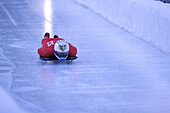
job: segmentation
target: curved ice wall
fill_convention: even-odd
[[[169,14],[170,8],[170,4],[165,4],[159,1],[149,0],[76,0],[76,2],[87,8],[91,10],[113,24],[114,24],[123,29],[135,35],[146,42],[160,50],[170,55],[170,12]]]

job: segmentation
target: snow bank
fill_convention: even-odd
[[[111,23],[118,26],[123,29],[135,35],[146,42],[160,50],[170,55],[170,12],[169,14],[170,8],[170,4],[165,4],[159,1],[149,0],[76,0],[76,2],[85,7],[91,10],[105,19]]]

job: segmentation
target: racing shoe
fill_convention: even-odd
[[[50,38],[50,35],[47,31],[44,36],[45,39],[45,37]]]
[[[54,35],[54,38],[59,38],[58,35]]]

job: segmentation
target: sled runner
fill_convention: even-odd
[[[44,61],[48,61],[59,60],[57,57],[52,57],[48,58],[42,57],[40,55],[40,59]],[[65,61],[70,61],[74,60],[78,58],[77,56],[73,57],[68,57],[64,60],[64,59],[60,61],[64,61],[67,60]]]

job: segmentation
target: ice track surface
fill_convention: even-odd
[[[86,8],[81,6],[73,0],[0,0],[0,55],[3,57],[0,57],[0,86],[10,94],[20,108],[31,113],[170,113],[170,108],[170,57],[160,52],[134,36],[112,25]],[[46,31],[50,32],[52,36],[56,33],[57,34],[78,48],[78,59],[72,62],[44,62],[40,60],[36,50],[41,46],[41,39]]]

